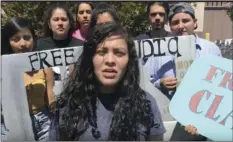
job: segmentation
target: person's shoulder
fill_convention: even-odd
[[[147,34],[149,33],[143,33],[139,35],[134,39],[138,40],[149,39],[151,37]]]
[[[81,40],[73,37],[72,36],[70,46],[83,46],[84,41]]]
[[[152,106],[153,108],[153,106],[157,106],[157,105],[155,97],[153,97],[150,93],[146,92],[145,91],[146,95],[146,100],[147,98],[148,102],[149,100]]]
[[[174,36],[171,32],[167,31],[166,30],[167,35],[166,33],[166,37],[173,37]]]
[[[201,38],[198,37],[198,41],[199,40],[201,44],[209,45],[211,45],[207,47],[212,47],[219,48],[214,42]]]
[[[36,51],[37,49],[37,51],[46,50],[52,49],[51,48],[52,46],[51,45],[53,44],[53,40],[49,37],[41,37],[43,38],[39,38],[37,41]]]
[[[52,39],[49,37],[42,37],[38,39],[37,42],[39,43],[43,43],[52,42]]]
[[[198,38],[199,42],[198,43],[200,44],[201,48],[205,48],[207,50],[212,51],[209,53],[215,54],[219,56],[221,56],[221,52],[219,47],[213,42],[202,38]]]

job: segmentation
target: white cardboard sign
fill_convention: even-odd
[[[49,50],[19,54],[5,55],[1,57],[2,61],[2,99],[3,113],[5,121],[6,127],[10,130],[7,134],[7,140],[12,141],[30,141],[34,140],[34,139],[29,112],[26,92],[23,80],[23,73],[29,71],[38,70],[44,68],[53,67],[57,66],[61,68],[61,78],[63,79],[67,77],[65,71],[66,66],[73,63],[80,55],[83,49],[82,47],[69,47],[71,48],[66,48]],[[135,41],[135,45],[137,50],[137,53],[140,59],[139,61],[141,78],[140,79],[140,85],[144,90],[148,92],[154,96],[158,105],[164,121],[172,121],[174,120],[167,109],[169,105],[170,100],[163,95],[159,90],[154,87],[149,78],[148,69],[143,66],[143,59],[150,57],[162,56],[169,55],[174,56],[176,61],[182,61],[191,60],[195,59],[195,40],[193,36],[183,36],[181,37],[173,37],[157,39],[151,39],[139,41]],[[178,68],[177,73],[184,70]]]

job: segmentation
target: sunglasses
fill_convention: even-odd
[[[164,17],[165,15],[165,13],[163,12],[153,12],[155,13],[150,13],[150,16],[153,17],[157,16],[157,13],[160,17]]]

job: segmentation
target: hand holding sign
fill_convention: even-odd
[[[232,141],[232,120],[233,116],[232,105],[232,66],[232,61],[227,59],[222,58],[215,56],[207,56],[195,60],[189,69],[176,92],[170,104],[170,112],[174,118],[178,121],[183,125],[194,125],[197,129],[199,133],[213,140],[220,141]]]
[[[177,79],[173,77],[164,77],[166,78],[162,78],[160,81],[161,85],[166,89],[170,90],[174,90],[176,87],[177,83]]]

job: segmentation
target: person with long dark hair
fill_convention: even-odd
[[[147,140],[163,140],[163,135],[165,130],[158,107],[154,98],[149,94],[142,90],[139,84],[139,68],[138,59],[133,39],[128,34],[124,28],[118,24],[114,23],[107,23],[105,24],[97,24],[89,35],[84,45],[82,53],[75,65],[73,76],[69,78],[63,91],[57,101],[55,113],[56,117],[52,124],[50,134],[50,140],[58,140],[62,141],[81,140],[141,140],[141,138],[145,138]]]
[[[115,9],[115,8],[108,4],[104,3],[99,3],[92,12],[90,25],[89,26],[88,32],[92,32],[93,27],[98,24],[103,24],[111,22],[120,23],[120,21]],[[70,67],[70,74],[74,68],[74,67],[72,64]]]
[[[44,37],[38,40],[37,45],[37,51],[46,50],[56,49],[59,48],[76,47],[81,46],[83,45],[83,41],[72,37],[75,28],[74,24],[75,24],[73,16],[66,5],[59,4],[55,4],[50,7],[49,7],[45,13],[44,18]],[[61,82],[61,72],[59,67],[53,67],[54,74],[55,86],[59,85]],[[67,71],[67,75],[71,69],[69,67],[73,66],[71,65],[66,67]]]
[[[29,109],[30,117],[31,115],[33,129],[35,137],[35,140],[46,140],[48,135],[50,124],[51,112],[53,112],[55,101],[53,90],[53,73],[51,69],[42,69],[40,70],[31,72],[27,72],[23,74],[25,88],[27,93]],[[36,37],[30,21],[24,18],[20,17],[15,17],[8,21],[4,27],[2,35],[4,40],[2,42],[4,46],[2,47],[5,55],[6,54],[23,53],[27,52],[31,52],[35,46]]]
[[[120,23],[120,21],[116,11],[115,8],[108,4],[104,3],[99,3],[95,8],[93,11],[91,18],[90,28],[92,28],[97,24],[102,24],[110,22],[113,22]]]
[[[73,37],[84,41],[86,38],[90,23],[91,19],[91,14],[94,8],[93,4],[90,2],[82,2],[78,3],[75,9],[76,19],[76,29],[73,33],[72,35]]]
[[[74,19],[67,6],[59,4],[55,4],[48,8],[44,16],[43,35],[44,33],[43,38],[39,39],[37,45],[37,50],[46,50],[58,48],[72,47],[75,46],[82,46],[83,42],[80,40],[72,37],[75,28],[74,23]]]

